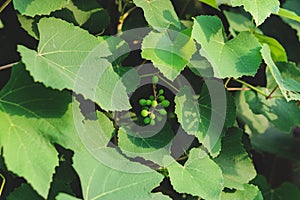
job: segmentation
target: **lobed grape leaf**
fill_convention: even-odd
[[[65,91],[60,92],[44,88],[43,84],[35,83],[25,69],[23,64],[14,65],[10,80],[0,93],[0,126],[2,127],[0,133],[0,145],[3,149],[3,154],[7,167],[19,176],[23,176],[41,196],[47,197],[48,192],[54,171],[54,167],[58,165],[58,154],[51,142],[57,137],[64,134],[70,130],[72,131],[73,120],[70,118],[70,114],[66,114],[66,110],[68,109],[68,105],[71,101],[71,95]]]
[[[193,94],[191,89],[186,86],[180,89],[180,91],[176,94],[174,102],[176,103],[175,110],[178,120],[181,125],[186,132],[191,135],[195,135],[198,139],[208,150],[213,156],[217,155],[221,149],[221,141],[220,139],[222,135],[223,129],[226,129],[231,126],[234,122],[236,114],[234,102],[232,96],[226,92],[219,82],[207,80],[200,93],[200,98],[196,98],[195,94]]]
[[[174,134],[170,126],[167,123],[161,130],[149,129],[144,130],[136,132],[128,129],[129,128],[120,128],[118,136],[119,140],[118,141],[118,145],[125,155],[133,158],[137,157],[141,157],[147,160],[150,160],[162,166],[162,160],[165,155],[170,155],[171,142]]]
[[[298,142],[294,138],[292,134],[286,134],[290,132],[283,131],[277,128],[270,122],[268,120],[263,114],[257,114],[253,113],[246,101],[245,96],[246,92],[242,92],[236,97],[238,118],[245,123],[245,132],[250,135],[251,144],[254,149],[259,152],[269,152],[277,155],[277,156],[294,160],[299,160],[300,156],[300,151],[298,147]]]
[[[176,191],[180,193],[186,193],[191,194],[194,196],[199,196],[203,198],[212,200],[216,199],[220,199],[221,192],[223,188],[223,178],[221,170],[215,162],[211,160],[207,154],[203,151],[199,149],[194,148],[189,152],[189,157],[184,166],[175,161],[170,164],[167,168],[168,170],[171,183]]]
[[[33,17],[33,16],[38,15],[48,15],[53,11],[61,9],[67,4],[69,0],[50,0],[52,1],[44,0],[13,0],[14,8],[18,10],[21,14]]]
[[[135,173],[129,173],[125,171],[119,171],[110,167],[105,165],[94,158],[89,152],[85,151],[77,151],[74,156],[74,167],[79,175],[81,181],[84,199],[130,199],[143,200],[152,199],[151,190],[160,183],[163,177],[155,171],[150,172],[146,172],[142,173],[137,172]],[[123,166],[126,171],[125,167],[142,168],[148,168],[140,164],[131,162],[130,164]],[[119,154],[114,154],[117,155],[122,156]]]
[[[185,30],[181,32],[170,30],[168,29],[161,32],[157,32],[151,31],[144,39],[142,45],[142,57],[152,61],[155,67],[157,67],[164,75],[166,77],[171,80],[174,80],[180,73],[189,62],[192,56],[196,50],[195,44],[190,35],[190,30]]]
[[[278,13],[280,4],[281,3],[277,0],[270,0],[266,1],[260,0],[231,0],[232,7],[233,6],[243,6],[245,10],[249,12],[253,17],[257,26],[261,25],[271,14],[272,13]]]
[[[220,166],[222,170],[224,178],[224,186],[228,188],[235,189],[244,190],[244,184],[246,184],[256,176],[256,171],[252,162],[243,146],[241,142],[242,136],[242,131],[237,128],[232,128],[228,130],[227,136],[223,137],[222,144],[222,150],[219,156],[213,160]]]
[[[119,77],[113,70],[112,66],[104,57],[111,54],[105,43],[101,43],[94,37],[90,35],[85,31],[66,22],[59,19],[51,18],[42,18],[38,24],[40,36],[40,40],[37,52],[29,49],[23,46],[18,46],[18,50],[22,56],[22,60],[36,81],[42,82],[46,86],[61,90],[66,88],[83,95],[99,104],[104,110],[125,110],[130,108],[129,100],[127,95],[126,90]],[[67,31],[69,35],[65,34]]]
[[[157,30],[160,30],[168,28],[171,26],[174,26],[180,29],[181,25],[178,17],[175,11],[171,2],[172,1],[166,0],[133,0],[133,1],[136,5],[137,6],[142,8],[144,12],[144,15],[146,19],[150,26]]]
[[[260,30],[256,28],[255,24],[248,18],[246,14],[242,13],[237,13],[229,11],[224,11],[224,14],[226,17],[230,26],[229,25],[229,30],[231,34],[235,37],[236,36],[236,32],[240,32],[247,31],[255,30],[256,34],[257,32],[261,33],[261,31]]]
[[[261,47],[257,39],[249,32],[242,32],[233,39],[227,42],[224,36],[223,28],[221,20],[217,17],[213,16],[199,16],[195,19],[192,34],[193,38],[200,44],[202,48],[200,51],[201,55],[207,58],[212,65],[214,70],[214,75],[218,78],[233,77],[237,78],[244,75],[253,76],[255,75],[261,62],[261,56],[259,51]]]
[[[285,67],[289,67],[290,70],[293,70],[293,73],[289,72],[284,73],[286,74],[281,74],[277,66],[273,61],[271,55],[270,47],[266,44],[264,44],[262,50],[261,49],[262,55],[264,60],[268,66],[271,73],[279,87],[283,95],[286,99],[287,101],[294,100],[300,100],[300,81],[299,77],[300,75],[300,71],[294,64],[290,63],[286,63]]]
[[[268,120],[270,122],[276,127],[281,130],[286,132],[290,132],[291,128],[295,126],[299,126],[300,124],[299,119],[298,121],[298,116],[300,116],[300,108],[298,107],[294,101],[288,102],[282,98],[273,98],[267,99],[263,96],[255,93],[251,91],[247,91],[245,94],[246,101],[248,104],[253,113],[257,114],[261,114],[265,116]],[[266,93],[270,93],[271,91],[267,89],[265,89]]]
[[[242,200],[240,199],[249,200],[263,200],[263,196],[258,187],[250,184],[245,184],[242,190],[236,190],[236,191],[232,193],[228,193],[222,192],[221,199],[222,200]]]

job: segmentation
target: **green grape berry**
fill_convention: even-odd
[[[154,100],[156,98],[152,95],[150,95],[149,98],[150,100]]]
[[[140,98],[139,103],[141,106],[145,106],[147,102],[147,100],[145,99],[141,99]]]
[[[165,107],[169,107],[170,103],[171,102],[167,100],[163,100],[161,103],[162,106]]]
[[[147,118],[144,118],[144,122],[145,124],[149,124],[151,120],[149,117],[145,117]]]
[[[150,125],[155,125],[155,120],[153,118],[150,122]]]
[[[146,105],[151,105],[152,101],[149,99],[147,100],[146,101]]]
[[[150,115],[150,119],[155,119],[155,117],[156,117],[154,113],[151,113]]]
[[[147,110],[142,110],[141,112],[141,116],[146,117],[149,115],[149,111]]]
[[[152,107],[154,107],[155,108],[158,104],[159,103],[155,100],[154,99],[151,103]]]
[[[162,89],[161,89],[157,92],[160,94],[164,94],[164,90]]]
[[[165,100],[165,97],[164,96],[160,96],[157,98],[161,101]]]
[[[153,76],[152,80],[153,84],[157,84],[159,80],[158,76]]]
[[[168,112],[164,109],[160,109],[159,112],[161,115],[166,115],[167,113]]]

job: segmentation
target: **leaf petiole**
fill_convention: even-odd
[[[264,93],[264,92],[252,85],[248,83],[238,79],[234,79],[235,81],[240,83],[250,88],[260,94],[266,97],[268,96],[268,95]]]

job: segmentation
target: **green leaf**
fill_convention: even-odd
[[[246,101],[248,104],[251,110],[256,114],[261,114],[265,116],[268,120],[270,122],[277,128],[286,132],[290,132],[291,128],[295,126],[299,126],[300,124],[299,118],[300,114],[300,108],[295,102],[291,101],[292,102],[288,102],[283,98],[273,98],[267,99],[263,96],[255,93],[251,91],[247,91],[245,94]],[[272,91],[265,89],[266,93],[270,93]]]
[[[216,0],[200,0],[200,2],[202,2],[218,10],[219,10],[218,6],[216,2]]]
[[[247,200],[263,200],[263,196],[258,187],[250,184],[246,184],[242,187],[245,187],[241,190],[238,190],[232,193],[228,193],[222,192],[221,199],[222,200],[242,200],[240,199]]]
[[[171,145],[174,134],[170,126],[167,124],[160,130],[152,129],[146,130],[135,132],[126,128],[120,128],[118,136],[119,140],[118,141],[118,146],[122,149],[123,153],[130,157],[141,157],[147,159],[145,160],[150,160],[162,166],[163,157],[170,154]]]
[[[286,132],[284,132],[276,128],[272,127],[269,126],[267,130],[262,134],[254,136],[251,137],[251,143],[252,145],[257,151],[273,153],[280,157],[290,159],[297,161],[300,161],[300,152],[299,147],[298,149],[299,144],[295,139],[292,134],[286,134]]]
[[[237,13],[228,11],[224,11],[224,15],[225,15],[228,21],[230,26],[229,29],[231,34],[236,35],[235,32],[239,32],[255,30],[256,32],[260,32],[260,30],[256,28],[254,23],[244,15],[240,13]]]
[[[199,50],[200,50],[200,46],[201,45],[197,44],[197,48],[196,52],[195,52],[190,60],[190,62],[188,65],[192,72],[198,76],[203,77],[210,77],[208,78],[214,77],[213,70],[212,66],[211,65],[207,59],[205,57],[201,56]]]
[[[59,195],[54,199],[59,200],[81,200],[77,198],[68,194],[63,193],[59,193]]]
[[[136,199],[143,200],[152,199],[151,190],[161,182],[163,177],[155,171],[151,171],[144,166],[137,163],[132,162],[128,161],[127,165],[123,165],[125,171],[119,171],[109,166],[104,165],[103,163],[93,157],[89,152],[85,151],[77,151],[74,156],[74,167],[79,175],[82,186],[83,194],[83,199],[109,199],[107,200],[116,199]],[[140,173],[139,172],[133,173],[126,172],[126,168],[130,168],[132,169],[137,168],[141,169],[148,170],[148,172]],[[119,154],[115,154],[114,156],[120,155],[116,159],[122,156]]]
[[[246,184],[256,176],[256,171],[252,162],[243,146],[241,142],[242,138],[242,131],[237,128],[232,128],[228,130],[227,136],[223,137],[222,144],[222,150],[219,156],[213,160],[219,165],[222,170],[224,178],[224,186],[228,188],[243,190],[244,188],[243,184]]]
[[[300,16],[299,16],[294,12],[287,9],[281,8],[280,9],[278,13],[279,16],[289,19],[293,20],[297,22],[300,22]]]
[[[243,6],[246,11],[250,13],[253,17],[255,21],[257,26],[261,25],[271,14],[272,13],[278,13],[280,4],[281,3],[277,0],[270,0],[266,1],[258,0],[252,1],[254,0],[231,0],[232,6]]]
[[[54,171],[54,167],[58,165],[58,154],[51,142],[56,137],[67,132],[72,125],[73,120],[69,118],[65,113],[71,100],[71,95],[66,92],[60,92],[47,89],[42,85],[34,82],[22,64],[14,65],[10,80],[0,93],[0,126],[2,127],[0,133],[0,145],[3,149],[3,154],[7,168],[20,176],[24,177],[41,196],[47,197],[48,192]]]
[[[199,129],[199,123],[201,122],[200,115],[199,107],[196,95],[194,94],[193,93],[191,88],[187,86],[183,86],[176,95],[174,101],[176,106],[175,107],[175,112],[177,116],[178,120],[182,127],[188,134],[192,135],[196,135]]]
[[[36,22],[34,18],[27,17],[22,15],[17,15],[17,16],[22,28],[26,31],[29,35],[38,40],[39,39],[39,35]]]
[[[64,89],[69,89],[81,94],[99,104],[104,110],[125,110],[130,108],[129,100],[125,88],[118,75],[114,72],[112,67],[108,61],[102,57],[110,55],[110,52],[105,43],[101,43],[94,37],[90,35],[85,31],[68,23],[58,19],[52,18],[42,18],[38,24],[40,36],[40,40],[37,52],[29,49],[23,46],[19,46],[18,50],[21,54],[22,60],[36,81],[42,82],[46,86],[61,90]]]
[[[295,66],[290,66],[294,64],[292,64],[286,63],[286,67],[289,67],[289,69],[293,69],[293,73],[282,75],[279,70],[277,66],[273,61],[271,56],[270,49],[268,45],[264,44],[262,50],[261,49],[262,55],[264,60],[268,66],[270,71],[278,85],[283,95],[286,99],[287,101],[294,100],[300,100],[300,82],[299,78],[300,74],[300,70]]]
[[[102,8],[100,4],[95,0],[88,0],[84,1],[76,0],[71,0],[65,9],[71,11],[78,25],[87,30],[91,33],[96,34],[98,34],[109,24],[110,18],[106,10]]]
[[[261,62],[261,56],[259,51],[261,47],[257,39],[249,32],[242,32],[236,37],[230,41],[226,41],[226,37],[225,39],[221,20],[217,17],[211,16],[200,16],[195,19],[195,21],[192,34],[194,39],[203,47],[200,51],[201,55],[207,58],[212,65],[214,69],[215,77],[222,78],[229,77],[233,77],[237,78],[244,75],[253,76],[255,75]]]
[[[50,0],[52,1],[44,0],[13,0],[14,8],[18,10],[21,14],[33,17],[33,16],[38,15],[48,15],[53,11],[61,9],[67,4],[69,0]]]
[[[43,198],[35,192],[29,184],[24,183],[19,187],[18,187],[12,192],[7,196],[7,200],[27,199],[40,200],[44,199]]]
[[[270,122],[268,120],[264,115],[260,114],[254,114],[246,102],[245,97],[246,92],[241,92],[236,98],[236,102],[237,108],[238,118],[245,123],[245,132],[250,135],[251,144],[253,148],[257,151],[262,152],[269,152],[281,157],[290,159],[295,160],[299,160],[300,156],[300,151],[297,147],[299,144],[294,138],[292,134],[286,134],[289,133],[278,129]]]
[[[278,187],[274,189],[275,188],[271,188],[264,176],[259,175],[256,178],[253,182],[255,184],[259,186],[262,192],[264,199],[273,200],[283,200],[287,199],[292,200],[298,200],[300,195],[300,189],[295,185],[291,183],[287,182],[285,182]]]
[[[298,39],[300,42],[300,25],[299,21],[300,9],[300,2],[297,0],[287,0],[283,5],[284,10],[282,9],[279,10],[279,15],[282,16],[283,21],[284,21],[290,26],[297,31]]]
[[[171,27],[169,26],[174,26],[180,29],[181,25],[178,17],[175,11],[171,2],[172,1],[166,0],[133,0],[133,1],[136,5],[137,6],[142,8],[144,12],[144,15],[146,19],[150,26],[157,30],[165,29]]]
[[[223,188],[223,178],[221,170],[216,163],[213,162],[205,152],[199,149],[194,148],[190,152],[189,157],[184,166],[175,161],[170,164],[167,168],[168,170],[171,183],[175,190],[180,193],[186,193],[191,194],[194,196],[199,196],[205,199],[211,199],[209,200],[219,199]]]
[[[201,91],[199,100],[195,95],[190,88],[186,86],[181,88],[179,92],[176,94],[174,102],[176,103],[175,110],[178,120],[182,127],[187,133],[191,135],[195,135],[199,140],[208,150],[213,156],[217,155],[221,149],[221,138],[223,129],[230,127],[234,122],[236,114],[234,102],[232,96],[224,91],[223,84],[215,81],[211,81],[207,80]]]
[[[192,56],[196,50],[195,44],[190,35],[189,30],[185,30],[181,32],[179,32],[168,29],[162,32],[157,32],[151,31],[144,39],[142,45],[142,57],[152,61],[155,67],[157,67],[164,75],[166,77],[171,80],[174,80],[189,62]]]
[[[257,34],[256,32],[255,36],[259,41],[262,45],[265,44],[267,44],[269,46],[271,53],[271,55],[272,59],[276,62],[283,61],[281,62],[286,62],[288,61],[285,49],[284,48],[277,40],[271,37],[266,36],[261,34]]]

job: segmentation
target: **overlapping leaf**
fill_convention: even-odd
[[[44,88],[42,84],[35,83],[24,68],[24,65],[20,64],[14,66],[11,78],[8,84],[1,90],[0,97],[0,126],[2,127],[0,133],[0,144],[3,149],[3,155],[8,169],[19,175],[24,177],[43,198],[47,196],[55,166],[58,166],[58,155],[51,141],[55,141],[57,137],[59,137],[69,131],[74,131],[73,125],[72,114],[65,113],[71,100],[71,96],[66,92],[53,91],[53,90]]]
[[[51,13],[53,11],[61,9],[67,4],[69,0],[50,0],[52,1],[44,0],[13,0],[14,6],[21,14],[29,16],[42,15],[47,15]]]
[[[170,166],[167,166],[171,182],[175,190],[181,193],[186,193],[191,194],[194,196],[199,196],[205,199],[211,199],[209,200],[219,199],[223,188],[223,178],[221,170],[216,163],[213,162],[205,152],[199,149],[192,149],[190,152],[189,157],[186,163],[182,167],[178,162],[174,161]]]
[[[257,26],[261,25],[271,14],[272,13],[278,13],[280,4],[281,3],[277,0],[270,0],[266,1],[258,0],[231,0],[232,6],[243,6],[246,11],[250,12],[250,13],[253,17],[255,21]]]
[[[30,186],[29,184],[24,183],[19,187],[17,188],[11,193],[7,196],[7,200],[12,200],[21,199],[28,198],[26,199],[42,200],[43,198],[36,193],[35,192]]]
[[[284,48],[277,40],[271,37],[266,36],[261,34],[257,34],[257,32],[255,35],[261,44],[266,44],[269,46],[271,54],[272,59],[276,62],[287,62],[288,60],[285,49]]]
[[[171,80],[174,80],[189,62],[196,49],[194,42],[190,36],[190,31],[186,30],[181,32],[170,30],[166,30],[162,32],[150,32],[144,39],[142,45],[142,57],[152,61],[155,67],[157,67],[164,75],[166,77]]]
[[[249,32],[242,32],[233,39],[227,42],[224,36],[222,23],[220,19],[216,17],[212,16],[200,16],[195,19],[192,35],[194,39],[200,44],[202,48],[200,51],[201,55],[207,58],[212,65],[214,69],[214,73],[215,77],[222,78],[229,77],[233,77],[237,78],[244,75],[253,76],[255,75],[261,62],[261,57],[260,52],[261,47],[257,39]]]
[[[150,26],[157,30],[165,29],[171,26],[174,26],[180,29],[180,22],[171,2],[172,1],[166,0],[134,0],[133,2],[139,7],[143,9],[145,17]]]
[[[289,13],[287,14],[292,15],[288,20],[284,15],[282,18],[285,22],[289,24],[291,27],[297,31],[298,39],[300,42],[300,24],[299,20],[295,21],[296,20],[291,20],[297,16],[296,19],[300,19],[300,2],[297,0],[288,0],[283,4],[283,8],[287,9],[289,11],[293,13]],[[280,15],[280,12],[279,13]]]
[[[299,126],[300,124],[299,118],[300,114],[300,109],[295,102],[291,101],[292,102],[288,102],[283,98],[273,98],[267,99],[263,96],[255,93],[251,91],[248,91],[245,95],[246,101],[249,105],[250,109],[256,114],[261,114],[265,116],[268,120],[270,122],[277,128],[286,132],[290,132],[291,128],[295,126]],[[267,92],[271,92],[272,91],[266,89],[265,91]]]
[[[58,19],[52,18],[42,18],[38,24],[40,36],[40,40],[37,52],[29,49],[23,46],[19,46],[18,49],[22,56],[22,60],[26,65],[27,70],[29,70],[34,79],[50,87],[61,90],[66,88],[82,94],[87,98],[93,100],[106,110],[122,110],[130,108],[130,106],[126,90],[119,77],[113,70],[109,62],[101,57],[109,56],[110,52],[106,44],[100,42],[94,37],[90,35],[85,31],[68,23]]]
[[[256,176],[256,171],[252,162],[244,148],[241,142],[242,132],[239,128],[233,128],[228,130],[228,134],[223,138],[222,143],[222,150],[219,156],[213,160],[221,167],[224,178],[224,186],[228,188],[232,188],[242,190],[244,189],[244,184],[246,184]]]
[[[81,181],[84,199],[86,200],[93,199],[126,199],[147,200],[152,198],[151,190],[160,183],[163,177],[158,173],[154,171],[149,172],[149,168],[147,173],[127,173],[126,171],[120,171],[112,168],[112,167],[105,165],[91,155],[86,151],[76,152],[74,159],[74,168],[78,173]],[[147,168],[139,164],[128,161],[128,164],[123,166],[124,170],[128,170],[124,168]],[[117,155],[121,156],[120,154]]]
[[[300,70],[294,65],[291,63],[286,63],[286,67],[290,67],[288,68],[292,71],[290,72],[286,72],[285,74],[281,74],[276,64],[273,62],[269,46],[265,44],[261,50],[264,60],[268,66],[270,70],[270,71],[278,85],[283,95],[286,99],[287,101],[294,100],[300,100],[300,82],[299,78],[300,74]]]
[[[103,31],[103,30],[109,23],[110,18],[106,10],[102,8],[102,6],[96,1],[98,0],[88,0],[84,1],[78,0],[70,0],[68,4],[61,10],[57,11],[51,14],[56,17],[61,18],[77,25],[87,30],[91,33],[96,34],[98,34]]]
[[[222,200],[242,200],[240,199],[249,200],[263,200],[263,196],[258,187],[250,184],[245,184],[242,190],[236,190],[236,191],[232,193],[228,193],[222,192],[221,199]]]
[[[196,97],[194,93],[193,95],[191,88],[183,87],[177,94],[175,98],[176,107],[175,110],[178,120],[181,124],[183,128],[188,134],[195,135],[204,146],[215,156],[217,155],[221,148],[220,142],[220,138],[222,135],[222,131],[232,125],[235,119],[236,114],[235,107],[232,96],[224,91],[224,89],[221,83],[216,81],[211,81],[207,80],[201,91],[199,100]]]
[[[120,129],[118,136],[119,140],[118,141],[118,146],[122,149],[123,153],[130,157],[141,157],[147,160],[150,160],[158,164],[162,165],[163,156],[170,155],[171,143],[172,137],[173,139],[174,134],[170,126],[171,125],[166,124],[162,129],[151,129],[142,130],[137,133],[124,128]]]

